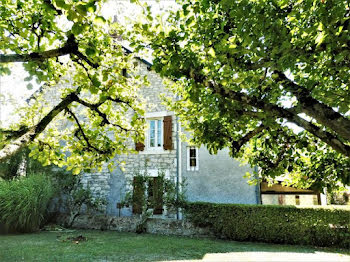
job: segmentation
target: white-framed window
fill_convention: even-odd
[[[190,171],[195,171],[199,170],[198,148],[192,146],[188,146],[190,147],[187,147],[187,170]]]
[[[141,154],[169,154],[173,150],[173,146],[172,117],[173,113],[166,111],[161,111],[159,112],[151,112],[145,114],[145,118],[147,126],[144,142],[135,142],[135,149]]]
[[[163,118],[154,118],[152,119],[148,119],[148,126],[149,126],[148,130],[147,143],[147,148],[151,150],[155,149],[159,149],[158,150],[163,148]]]

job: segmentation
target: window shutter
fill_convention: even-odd
[[[159,177],[154,177],[153,180],[153,197],[154,205],[153,214],[162,214],[163,212],[163,179],[162,179]]]
[[[144,198],[144,192],[143,181],[141,177],[134,177],[133,180],[133,191],[132,208],[133,214],[141,214],[142,212],[142,206]]]
[[[136,142],[135,145],[135,150],[138,151],[144,151],[145,145],[141,142]]]
[[[163,146],[164,150],[171,150],[173,149],[172,140],[172,116],[165,116],[163,120],[163,131],[164,129],[163,135],[163,139],[164,143]]]

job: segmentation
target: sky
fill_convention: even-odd
[[[34,81],[31,81],[33,87],[30,91],[26,87],[29,82],[24,81],[24,78],[28,76],[28,73],[22,67],[21,63],[14,63],[11,67],[11,75],[7,76],[0,76],[0,127],[6,127],[11,123],[19,120],[19,116],[13,113],[18,106],[24,105],[27,98],[41,86]],[[142,12],[142,8],[135,4],[131,4],[129,0],[108,0],[101,10],[101,14],[106,18],[111,18],[112,20],[116,20],[126,26],[130,23],[130,19],[135,19]],[[145,3],[151,5],[153,14],[157,14],[164,11],[168,8],[172,8],[176,5],[174,0],[167,0],[157,1],[141,1],[141,3]]]

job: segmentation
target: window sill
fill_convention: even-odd
[[[174,150],[166,150],[162,149],[152,150],[146,149],[143,151],[139,151],[139,154],[149,155],[156,154],[169,154]]]

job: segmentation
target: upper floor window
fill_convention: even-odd
[[[138,151],[142,151],[147,152],[152,154],[165,152],[173,149],[172,134],[172,115],[166,115],[160,116],[155,113],[148,113],[153,115],[152,116],[146,117],[147,123],[147,130],[145,136],[145,141],[135,141],[135,149]]]
[[[187,170],[190,171],[194,171],[199,170],[198,155],[198,148],[194,147],[190,146],[192,147],[187,147]]]
[[[162,125],[163,120],[161,119],[152,119],[148,120],[149,123],[148,146],[150,149],[157,148],[162,148],[163,146],[163,123]]]

